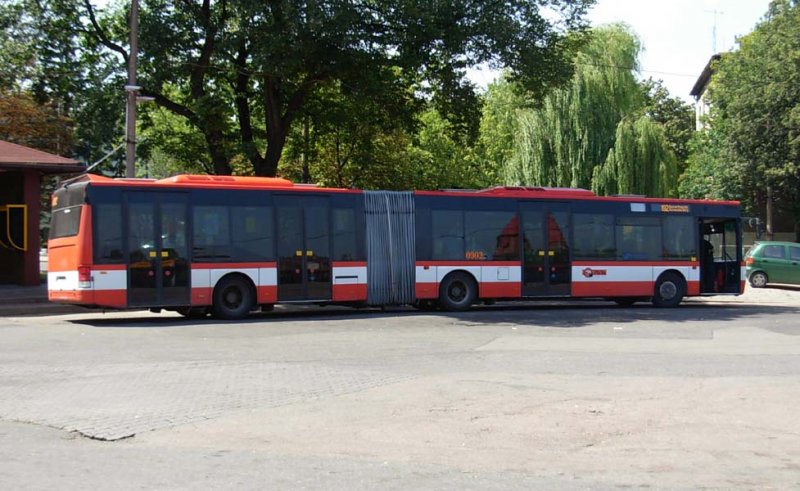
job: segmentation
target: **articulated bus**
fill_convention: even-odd
[[[740,210],[738,202],[662,199],[633,196],[600,197],[583,189],[500,187],[474,191],[456,190],[401,192],[322,188],[277,178],[181,175],[165,179],[116,179],[88,174],[64,183],[54,194],[49,243],[49,300],[98,308],[170,310],[186,315],[238,319],[257,309],[267,310],[279,303],[339,304],[357,306],[412,305],[422,309],[464,310],[475,304],[501,300],[591,298],[610,300],[624,306],[646,300],[660,307],[674,307],[686,296],[740,294],[744,288]]]

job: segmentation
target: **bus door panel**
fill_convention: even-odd
[[[129,194],[127,202],[127,212],[126,227],[128,235],[128,276],[129,280],[128,301],[129,306],[152,305],[156,300],[156,272],[159,264],[155,244],[156,239],[155,224],[155,203],[148,200],[149,194]]]
[[[125,196],[125,233],[127,240],[127,263],[129,283],[128,306],[181,306],[188,305],[190,296],[187,234],[187,217],[188,199],[186,194],[178,193],[128,192]]]
[[[305,267],[307,286],[307,295],[309,299],[320,299],[327,300],[332,298],[332,276],[330,222],[329,217],[330,210],[329,199],[322,197],[311,197],[305,199],[305,211],[304,216],[305,220]]]
[[[330,239],[329,199],[325,197],[313,196],[304,197],[292,196],[276,196],[278,241],[278,301],[328,300],[332,299]]]
[[[190,301],[190,267],[187,234],[188,196],[184,194],[172,193],[160,193],[159,208],[160,244],[159,257],[161,265],[161,280],[160,303],[164,305],[188,305]]]
[[[568,296],[571,291],[571,259],[568,245],[570,222],[570,214],[569,205],[564,203],[521,203],[522,230],[523,270],[523,296]]]

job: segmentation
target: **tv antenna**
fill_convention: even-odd
[[[712,54],[718,54],[717,47],[717,36],[718,16],[724,15],[724,12],[715,9],[713,10],[705,10],[706,13],[711,13],[714,17],[714,21],[712,31]]]

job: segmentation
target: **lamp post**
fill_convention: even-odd
[[[136,108],[138,92],[142,88],[136,85],[136,77],[138,57],[138,0],[132,0],[130,22],[130,48],[128,68],[128,83],[125,87],[127,94],[126,121],[126,177],[131,178],[135,177],[136,122]]]

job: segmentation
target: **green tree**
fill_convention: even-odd
[[[677,167],[674,154],[668,144],[663,127],[645,114],[636,119],[625,117],[617,126],[614,145],[603,164],[594,168],[592,190],[601,195],[628,194],[651,196],[674,196],[677,177]]]
[[[695,132],[688,145],[689,154],[686,171],[680,176],[679,189],[679,196],[683,198],[696,199],[727,200],[740,200],[748,194],[743,180],[746,166],[733,155],[727,141],[727,137],[718,122],[708,130]]]
[[[617,125],[625,115],[641,105],[642,95],[634,76],[640,45],[639,41],[624,25],[612,25],[593,30],[590,41],[575,57],[575,73],[567,87],[555,90],[546,97],[540,107],[525,111],[520,115],[518,137],[515,141],[514,155],[506,169],[506,181],[510,183],[568,187],[590,187],[594,168],[603,163],[614,143]]]
[[[513,155],[506,165],[506,182],[514,184],[591,188],[601,194],[644,194],[652,196],[666,196],[674,193],[677,173],[675,156],[669,135],[673,136],[676,144],[686,137],[673,130],[674,112],[682,112],[682,107],[674,108],[674,101],[657,85],[640,84],[634,76],[638,65],[639,41],[625,25],[611,25],[593,30],[589,43],[575,57],[575,73],[567,87],[553,91],[539,107],[521,111],[518,116],[518,132],[514,140]]]
[[[723,56],[716,66],[711,88],[711,101],[717,112],[711,124],[720,126],[727,144],[736,158],[745,164],[740,169],[744,187],[755,190],[755,197],[743,196],[748,202],[753,198],[755,206],[764,205],[770,210],[772,203],[767,202],[770,196],[774,202],[774,206],[793,217],[797,236],[800,241],[800,89],[800,7],[795,0],[776,0],[771,3],[767,14],[754,31],[739,39],[739,49]],[[771,218],[768,213],[768,230],[771,230]]]
[[[225,0],[216,1],[143,0],[140,21],[140,83],[158,105],[182,117],[203,135],[215,173],[229,173],[231,158],[244,153],[257,175],[274,175],[292,127],[315,92],[327,84],[372,84],[373,91],[390,90],[399,69],[423,91],[429,90],[441,113],[453,118],[454,129],[474,138],[476,105],[473,88],[465,82],[466,68],[482,63],[505,67],[525,89],[538,94],[567,78],[570,72],[569,55],[573,42],[565,33],[582,26],[584,13],[591,1],[552,0],[546,10],[534,2],[419,2],[414,0],[361,2]],[[125,11],[115,7],[104,13],[96,11],[89,0],[55,0],[69,25],[65,32],[81,33],[89,47],[99,45],[118,56],[114,74],[123,75],[127,58]]]
[[[478,142],[476,146],[476,157],[480,165],[482,175],[478,185],[484,187],[502,184],[504,169],[509,165],[513,155],[514,143],[518,130],[520,112],[527,107],[526,100],[521,90],[503,74],[500,78],[490,84],[483,99]]]
[[[664,135],[677,160],[679,176],[685,170],[689,152],[688,145],[695,131],[694,109],[679,98],[671,97],[668,91],[663,85],[662,81],[650,78],[643,83],[645,113],[663,128]]]

